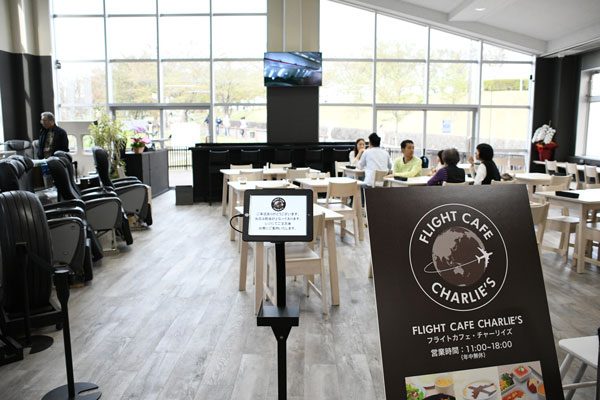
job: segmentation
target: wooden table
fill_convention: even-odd
[[[576,375],[573,383],[569,384],[563,384],[563,390],[569,390],[564,399],[569,400],[573,397],[575,390],[580,388],[596,386],[596,381],[580,383],[583,375],[588,366],[597,369],[599,346],[597,336],[589,336],[575,338],[563,339],[559,341],[559,347],[564,350],[567,354],[560,367],[560,375],[563,380],[574,359],[577,359],[582,363]]]
[[[523,183],[527,185],[527,188],[530,195],[534,193],[534,187],[541,185],[550,185],[552,180],[552,176],[548,174],[542,173],[519,173],[514,175],[517,183]]]
[[[365,171],[360,169],[343,167],[343,175],[348,178],[357,179],[361,178],[365,176]]]
[[[313,193],[314,202],[317,203],[318,193],[327,193],[329,182],[338,183],[356,183],[356,190],[353,202],[352,201],[353,207],[357,215],[358,229],[358,237],[360,241],[364,241],[364,225],[361,204],[361,183],[357,180],[346,177],[337,177],[332,178],[316,179],[304,178],[296,179],[295,182],[298,182],[302,188],[311,189]]]
[[[419,176],[417,177],[407,178],[407,180],[403,181],[395,179],[392,177],[388,177],[384,178],[384,181],[389,183],[390,186],[408,187],[411,186],[426,186],[428,181],[432,178],[429,176]],[[469,177],[465,177],[465,181],[471,185],[475,180]]]
[[[337,249],[335,235],[335,221],[342,220],[343,216],[317,204],[313,204],[313,215],[319,215],[324,214],[325,224],[325,243],[328,253],[328,260],[330,279],[331,297],[332,305],[338,306],[340,302],[339,291],[339,275],[337,263]],[[258,313],[263,297],[262,285],[264,276],[263,275],[265,257],[264,254],[264,242],[255,242],[254,256],[255,276],[254,280],[256,285],[255,294],[255,314]],[[242,241],[241,246],[239,288],[240,291],[246,291],[247,264],[249,243]],[[244,213],[243,206],[237,206],[234,210],[238,213]],[[325,280],[325,277],[320,278]]]
[[[580,223],[577,225],[576,238],[577,247],[575,251],[573,263],[577,266],[577,273],[583,273],[585,264],[585,242],[582,238],[584,237],[584,232],[588,215],[591,210],[600,210],[600,189],[588,189],[584,190],[574,190],[570,192],[579,194],[579,198],[572,198],[561,196],[557,196],[555,192],[536,192],[536,195],[544,197],[552,204],[561,207],[566,207],[579,212]]]

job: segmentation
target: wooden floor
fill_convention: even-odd
[[[174,206],[174,195],[172,191],[155,199],[153,205],[155,223],[150,230],[134,233],[135,243],[117,256],[107,257],[96,270],[93,285],[72,291],[70,304],[76,380],[99,383],[105,399],[198,399],[276,399],[275,341],[269,328],[258,328],[253,313],[253,285],[249,276],[247,292],[238,292],[238,247],[228,239],[227,223],[219,205]],[[385,399],[373,285],[367,277],[369,254],[368,241],[353,248],[350,238],[348,243],[337,243],[340,274],[341,306],[334,308],[328,321],[322,319],[318,297],[303,297],[301,282],[288,281],[290,297],[301,303],[300,327],[293,329],[288,342],[289,394],[290,399],[362,399]],[[551,253],[543,253],[544,269],[555,339],[593,334],[600,324],[600,270],[589,266],[585,274],[579,275],[561,263],[559,257]],[[52,330],[46,330],[57,341],[49,350],[33,355],[27,355],[24,361],[0,367],[0,400],[38,400],[49,390],[65,382],[62,335]],[[594,390],[586,389],[577,392],[575,399],[593,399]]]

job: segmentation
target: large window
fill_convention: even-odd
[[[600,158],[600,72],[596,72],[590,76],[588,119],[587,120],[585,157]]]
[[[57,116],[61,120],[92,120],[96,106],[108,108],[128,125],[142,129],[155,137],[170,138],[171,144],[185,146],[204,141],[266,141],[266,93],[262,80],[262,61],[266,46],[266,0],[91,0],[85,1],[53,0]]]
[[[328,0],[321,0],[320,41],[324,59],[323,72],[323,86],[320,91],[320,139],[324,141],[353,140],[376,130],[383,138],[383,145],[394,152],[399,150],[400,141],[412,138],[419,153],[425,148],[430,155],[443,148],[452,146],[466,153],[472,151],[477,142],[489,142],[500,153],[527,153],[529,149],[530,86],[534,60],[533,56],[500,47],[474,39],[374,11]]]

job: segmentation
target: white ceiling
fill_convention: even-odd
[[[438,25],[442,25],[503,43],[510,44],[541,54],[568,53],[568,49],[584,44],[589,48],[591,42],[597,42],[600,48],[600,0],[349,0],[370,5],[376,8],[399,13]]]

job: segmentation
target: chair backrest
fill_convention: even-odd
[[[351,197],[352,197],[356,194],[357,190],[357,183],[355,182],[342,183],[338,182],[331,182],[331,180],[328,184],[327,197],[327,203],[330,199],[337,198],[345,199]]]
[[[584,189],[600,189],[600,183],[593,184],[587,183],[584,184]]]
[[[230,164],[230,169],[238,170],[247,169],[252,169],[254,165],[250,164]]]
[[[0,160],[0,192],[6,192],[20,190],[18,171],[12,161],[6,160]]]
[[[274,161],[278,163],[291,163],[292,161],[291,155],[292,151],[289,149],[275,149],[274,156]]]
[[[306,152],[306,162],[317,162],[322,161],[323,153],[323,149],[307,149]]]
[[[276,189],[287,188],[290,184],[286,181],[280,180],[282,181],[271,181],[257,182],[255,186],[256,189]]]
[[[24,155],[33,156],[32,145],[30,141],[24,140],[12,139],[14,140],[8,140],[4,142],[5,150],[16,151],[16,154],[20,155]]]
[[[110,163],[108,153],[103,149],[99,147],[94,147],[92,151],[97,173],[101,182],[104,187],[113,187],[113,184],[110,178]]]
[[[246,178],[247,181],[262,181],[263,179],[263,172],[261,171],[248,171],[240,170],[240,172],[238,176],[238,180],[240,178]]]
[[[588,183],[594,184],[596,183],[600,183],[598,180],[598,176],[597,167],[595,166],[590,166],[586,165],[584,168],[585,182]]]
[[[271,163],[270,162],[269,167],[273,169],[277,169],[284,168],[282,169],[292,168],[292,163],[283,163],[279,164],[275,163]]]
[[[290,181],[291,181],[302,178],[306,178],[309,172],[309,169],[288,169],[286,172],[286,178]]]
[[[375,186],[383,186],[384,184],[384,179],[389,173],[389,171],[387,170],[376,170],[375,173],[375,181],[374,179]]]
[[[422,168],[421,171],[421,176],[429,176],[431,174],[432,168]]]
[[[553,175],[551,181],[551,186],[553,191],[560,190],[569,190],[570,183],[572,178],[570,175],[566,176],[559,176]]]
[[[229,164],[229,150],[209,150],[209,165],[224,166]]]
[[[572,177],[572,181],[576,183],[576,188],[579,188],[580,184],[579,173],[577,166],[577,164],[573,163],[566,163],[566,173]]]
[[[65,163],[59,158],[54,156],[47,159],[47,164],[57,190],[59,200],[72,200],[80,198],[79,193],[75,192],[71,184]]]
[[[466,182],[452,183],[444,181],[442,184],[442,186],[464,186],[469,185],[469,183],[465,181]]]
[[[344,149],[334,148],[333,151],[333,160],[336,161],[341,161],[343,162],[348,160],[351,149]]]
[[[545,171],[548,175],[548,173],[553,173],[557,172],[558,168],[557,166],[557,162],[555,161],[546,160],[545,163]]]
[[[548,212],[549,206],[549,202],[544,204],[532,204],[530,205],[533,223],[537,227],[536,234],[536,239],[539,246],[542,243],[545,230],[546,223]]]
[[[344,168],[350,163],[347,161],[335,161],[334,166],[335,176],[338,177],[343,176],[344,170]]]
[[[319,239],[319,253],[321,258],[323,258],[324,250],[324,234],[325,218],[325,214],[322,213],[313,217],[313,239],[312,243]]]
[[[241,152],[240,158],[241,162],[246,163],[251,163],[256,164],[260,162],[261,155],[261,151],[260,149],[252,150],[248,150],[242,149]]]
[[[61,160],[67,171],[72,189],[74,191],[80,194],[79,189],[77,185],[75,177],[75,173],[72,162],[72,158],[69,153],[62,151],[58,151],[53,155]]]

